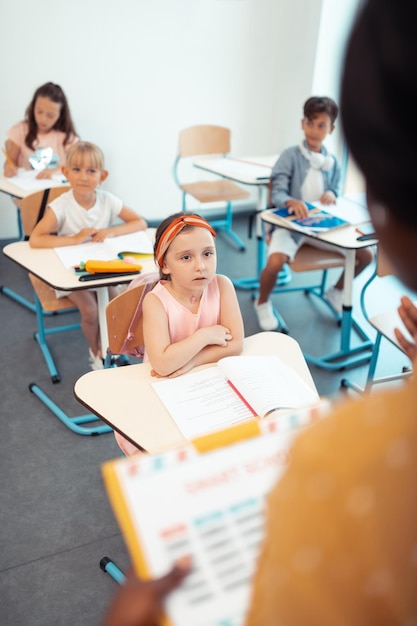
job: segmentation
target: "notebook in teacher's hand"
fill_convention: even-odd
[[[288,466],[294,439],[301,427],[308,427],[311,421],[300,415],[300,420],[284,430],[273,420],[258,423],[258,432],[241,441],[237,427],[232,445],[217,448],[203,454],[197,454],[191,445],[159,456],[137,454],[127,459],[119,459],[105,463],[102,470],[107,491],[137,574],[143,578],[154,578],[165,575],[180,557],[191,557],[192,570],[177,590],[167,596],[165,605],[167,618],[163,623],[173,626],[243,626],[250,599],[251,583],[264,532],[265,506],[266,495]]]
[[[66,268],[77,266],[81,263],[91,259],[103,261],[108,261],[116,259],[129,254],[136,255],[144,255],[148,256],[153,254],[153,245],[148,235],[144,230],[116,237],[108,238],[102,242],[89,242],[77,245],[63,246],[54,248],[56,253]]]
[[[276,209],[270,209],[271,213],[277,217],[283,224],[289,225],[296,230],[300,232],[307,232],[319,233],[351,224],[350,222],[342,218],[331,213],[331,212],[313,204],[306,203],[308,211],[307,217],[298,220],[290,211],[287,207]]]
[[[277,356],[234,356],[221,359],[213,366],[175,378],[160,380],[151,384],[186,439],[190,440],[203,434],[259,417],[263,418],[278,412],[316,404],[320,401],[317,392],[306,384],[296,371],[289,367]]]

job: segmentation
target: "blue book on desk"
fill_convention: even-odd
[[[282,218],[284,222],[288,223],[295,229],[301,231],[307,231],[319,233],[350,224],[349,222],[321,208],[311,204],[306,203],[308,210],[308,216],[302,219],[298,219],[290,212],[289,208],[285,207],[278,209],[273,209],[272,213],[280,218]]]

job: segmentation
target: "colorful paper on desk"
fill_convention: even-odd
[[[193,570],[177,590],[170,594],[166,601],[167,623],[173,626],[217,626],[224,624],[231,626],[242,626],[250,599],[251,582],[264,533],[265,503],[266,496],[288,464],[292,444],[297,431],[259,436],[201,455],[191,455],[188,448],[163,456],[139,455],[106,463],[103,467],[103,476],[110,500],[126,541],[134,566],[139,575],[146,578],[163,576],[179,557],[192,556]]]
[[[66,268],[77,266],[83,261],[90,259],[109,261],[117,258],[120,253],[130,253],[153,254],[153,245],[149,237],[145,231],[138,231],[138,232],[122,235],[118,237],[108,238],[103,242],[89,242],[82,244],[71,246],[56,247],[54,250]]]
[[[321,233],[333,229],[350,224],[347,220],[336,216],[329,212],[327,207],[324,209],[314,204],[306,203],[308,214],[306,218],[298,218],[292,213],[290,208],[285,207],[277,209],[272,209],[272,213],[280,219],[283,223],[287,224],[299,232]]]
[[[227,357],[218,361],[216,365],[171,379],[161,380],[151,384],[186,439],[190,440],[201,435],[252,419],[256,416],[265,417],[275,412],[316,404],[320,400],[317,392],[309,387],[299,375],[278,357],[279,356],[243,356]]]

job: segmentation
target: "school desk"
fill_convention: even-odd
[[[355,250],[364,247],[374,245],[377,241],[371,240],[361,242],[357,240],[358,234],[353,225],[342,229],[336,229],[318,237],[324,241],[334,244],[336,248],[343,249],[345,256],[345,284],[343,313],[341,323],[341,344],[340,351],[317,358],[310,355],[306,355],[308,362],[326,369],[337,370],[353,366],[360,365],[369,361],[372,348],[372,343],[364,331],[352,317],[352,293],[354,273]],[[228,157],[202,157],[194,161],[194,166],[198,168],[244,184],[255,185],[258,191],[258,198],[256,210],[257,256],[257,276],[253,278],[241,278],[233,281],[237,288],[255,291],[259,289],[259,276],[265,264],[265,245],[262,226],[262,221],[268,221],[270,214],[266,209],[268,204],[268,191],[270,180],[271,170],[277,159],[277,155],[266,157],[246,157],[239,159]],[[352,328],[356,331],[360,339],[360,345],[354,348],[350,345]],[[349,202],[361,205],[363,193],[344,197]],[[277,286],[287,283],[291,276],[279,273]],[[311,235],[312,239],[318,235]]]
[[[265,264],[265,248],[261,223],[259,218],[261,211],[268,207],[268,192],[272,168],[279,155],[269,155],[267,156],[251,156],[239,158],[228,157],[203,157],[193,160],[194,167],[223,177],[239,183],[255,187],[257,192],[257,198],[255,216],[255,227],[257,242],[257,277],[246,277],[233,280],[235,287],[246,290],[255,290],[259,288],[259,275]],[[290,277],[284,271],[277,284],[287,283]]]
[[[106,317],[105,312],[108,301],[108,286],[120,284],[126,284],[132,281],[135,276],[122,274],[109,278],[99,278],[85,282],[81,282],[73,270],[64,266],[52,248],[31,248],[29,242],[22,241],[9,244],[3,248],[3,253],[13,261],[42,280],[54,289],[69,291],[75,291],[89,289],[96,289],[98,302],[100,335],[102,348],[105,354],[108,343]],[[141,259],[140,263],[143,268],[142,272],[153,272],[157,270],[152,257]],[[153,237],[154,229],[148,229],[149,235]]]
[[[342,251],[345,258],[344,297],[341,321],[341,333],[340,348],[337,352],[318,357],[303,353],[309,363],[325,369],[337,370],[364,364],[370,360],[373,344],[369,338],[352,316],[352,298],[355,264],[355,251],[361,248],[377,245],[377,239],[371,239],[364,241],[357,240],[359,235],[355,225],[349,225],[336,228],[320,234],[304,232],[305,236],[313,241],[318,240],[329,243]],[[266,210],[261,213],[262,221],[285,228],[283,222],[275,217],[272,211]],[[359,346],[351,347],[351,338],[352,330],[355,330],[360,340]],[[293,231],[289,225],[286,229]]]
[[[132,442],[148,452],[156,453],[182,446],[186,440],[151,386],[155,379],[150,374],[150,363],[141,364],[89,372],[76,381],[74,388],[74,394],[81,404]],[[244,339],[243,355],[278,355],[288,367],[293,368],[310,388],[316,391],[313,380],[298,343],[289,336],[272,332],[261,332]],[[197,367],[192,371],[215,366],[215,363]]]
[[[105,353],[108,343],[106,315],[106,306],[108,302],[108,286],[128,283],[135,277],[121,274],[116,277],[108,278],[99,278],[84,282],[79,281],[77,276],[71,268],[66,268],[60,260],[52,248],[44,249],[30,247],[29,242],[22,241],[9,244],[3,248],[3,253],[10,259],[48,284],[55,289],[73,291],[93,288],[97,290],[101,344]],[[65,426],[77,434],[84,435],[95,435],[111,431],[107,425],[91,426],[91,422],[97,421],[96,416],[82,415],[71,418],[41,389],[33,382],[29,388]],[[152,272],[156,270],[153,257],[141,259],[142,272]],[[148,229],[148,234],[152,240],[155,229]]]
[[[21,199],[43,189],[44,191],[45,205],[51,187],[59,187],[68,184],[63,177],[57,176],[51,179],[35,179],[36,171],[20,169],[18,175],[11,177],[7,177],[0,173],[0,191],[8,195],[12,198],[16,198]],[[23,239],[24,235],[21,221],[19,208],[16,205],[19,239]]]

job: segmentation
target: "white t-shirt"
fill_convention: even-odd
[[[307,174],[302,184],[301,189],[302,200],[305,202],[315,202],[320,199],[324,192],[324,184],[322,170],[314,168],[310,166],[308,170],[307,169]]]
[[[67,192],[62,194],[48,205],[54,211],[57,221],[57,234],[61,236],[70,236],[75,234],[85,228],[93,228],[98,229],[107,228],[111,226],[119,215],[123,206],[123,202],[118,198],[109,192],[99,189],[96,190],[96,203],[91,209],[85,209],[75,201],[72,189]]]

